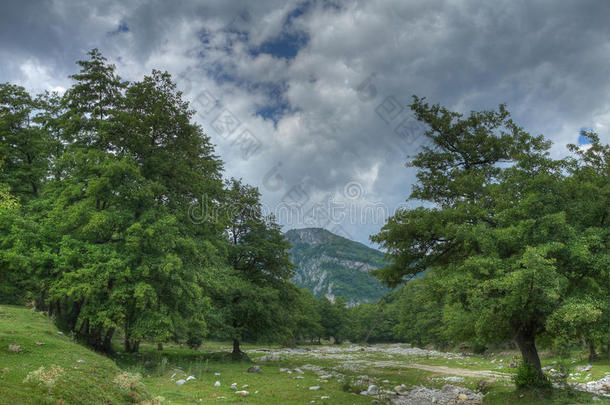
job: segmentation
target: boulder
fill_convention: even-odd
[[[249,368],[248,368],[247,372],[250,373],[258,373],[262,372],[262,368],[261,370],[260,366],[253,366]]]

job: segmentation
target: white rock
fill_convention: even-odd
[[[186,380],[187,381],[193,380],[197,379],[193,376],[191,375],[187,377]]]
[[[180,386],[186,383],[187,382],[183,379],[179,379],[181,380],[176,381],[176,385]]]
[[[220,387],[221,384],[220,381],[216,381],[214,385],[216,386],[214,387]]]
[[[320,386],[312,386],[308,388],[310,389],[308,390],[315,391],[320,389]]]
[[[77,360],[78,363],[85,363],[85,360],[81,359]]]

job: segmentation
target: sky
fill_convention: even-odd
[[[542,134],[553,141],[553,155],[565,156],[567,143],[587,143],[579,134],[582,129],[594,129],[607,144],[610,137],[610,2],[585,0],[575,1],[404,1],[275,1],[126,1],[3,0],[0,9],[0,82],[16,82],[34,93],[49,90],[61,92],[72,85],[68,76],[78,71],[75,61],[83,59],[91,48],[99,48],[125,80],[139,80],[153,69],[168,70],[197,113],[194,118],[211,138],[224,162],[224,176],[240,178],[259,188],[266,212],[274,214],[285,229],[308,226],[322,227],[370,246],[369,236],[379,231],[386,219],[399,208],[416,206],[417,202],[407,201],[416,173],[404,165],[425,143],[424,127],[414,119],[408,106],[414,94],[462,113],[506,105],[517,123],[532,134]]]

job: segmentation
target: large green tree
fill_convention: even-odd
[[[227,184],[227,191],[224,201],[223,217],[226,224],[225,236],[227,241],[228,262],[232,270],[225,287],[216,297],[216,305],[221,313],[219,329],[224,330],[224,335],[233,340],[233,354],[240,358],[242,354],[240,343],[245,337],[283,340],[294,331],[288,325],[294,322],[291,311],[298,301],[298,290],[289,282],[294,267],[289,258],[290,245],[273,219],[264,216],[258,189],[247,185],[236,179],[231,179]]]
[[[67,327],[75,330],[81,338],[99,350],[108,350],[115,330],[122,330],[126,351],[136,351],[144,338],[162,342],[172,337],[177,329],[205,332],[205,315],[209,308],[206,288],[209,284],[208,273],[223,260],[217,248],[220,228],[206,221],[195,223],[189,216],[189,205],[216,201],[222,188],[221,165],[202,129],[191,122],[192,114],[168,74],[155,71],[141,81],[129,84],[122,81],[97,50],[90,52],[90,60],[79,62],[81,72],[72,76],[75,82],[60,101],[62,112],[49,123],[66,146],[57,164],[58,177],[50,183],[47,192],[51,207],[44,221],[47,239],[52,242],[56,259],[51,274],[47,274],[50,311]]]
[[[473,112],[465,116],[416,98],[411,106],[417,117],[429,127],[426,133],[433,145],[425,147],[408,164],[417,169],[417,181],[409,198],[427,203],[420,208],[399,211],[373,239],[387,249],[392,265],[377,272],[378,277],[390,285],[396,285],[406,278],[426,269],[440,281],[444,290],[443,323],[446,334],[456,340],[476,339],[495,342],[514,338],[525,360],[537,370],[539,379],[544,379],[536,346],[536,337],[545,331],[547,319],[560,307],[567,292],[576,287],[579,280],[588,275],[598,280],[604,276],[597,270],[573,265],[575,250],[589,249],[589,243],[567,216],[564,197],[568,164],[565,160],[553,160],[549,155],[550,142],[539,136],[533,137],[514,123],[503,105],[496,111]]]

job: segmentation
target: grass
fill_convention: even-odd
[[[517,352],[505,351],[491,355],[449,359],[441,357],[391,354],[367,349],[336,354],[332,351],[340,345],[310,353],[283,354],[279,361],[260,363],[263,373],[248,373],[247,369],[255,363],[246,361],[236,362],[230,360],[230,344],[223,342],[206,342],[198,351],[168,343],[161,352],[150,344],[143,343],[138,354],[121,353],[122,347],[115,346],[116,353],[112,359],[96,353],[74,342],[70,337],[59,333],[47,317],[40,313],[20,307],[0,306],[0,404],[123,404],[136,402],[133,398],[121,392],[114,382],[116,376],[126,371],[141,374],[149,398],[163,399],[162,404],[320,404],[370,404],[380,398],[358,395],[371,382],[383,389],[392,390],[395,385],[404,384],[408,387],[419,385],[439,388],[448,383],[476,390],[479,378],[469,377],[458,383],[443,380],[449,375],[405,367],[409,364],[498,371],[509,374],[513,372],[509,365],[518,356]],[[573,404],[610,404],[608,398],[592,401],[592,395],[569,390],[535,391],[516,391],[507,378],[490,384],[483,404],[542,404],[546,405]],[[63,371],[55,384],[50,388],[33,382],[23,382],[27,375],[43,366],[49,369],[52,365],[59,366]],[[585,381],[586,374],[590,374],[589,380],[603,377],[610,369],[607,360],[598,360],[589,373],[583,373],[571,381]],[[272,345],[254,345],[245,343],[241,346],[253,360],[267,353],[260,349],[280,348]],[[307,369],[306,364],[340,375],[323,380],[315,373]],[[580,353],[574,353],[574,367],[587,364],[586,358]],[[230,388],[232,383],[251,393],[246,397],[240,397]],[[558,360],[545,353],[542,357],[544,365],[552,366]],[[287,373],[279,369],[303,368],[305,374]],[[349,360],[367,361],[359,368],[350,368]],[[189,376],[196,377],[179,387],[175,382]],[[8,349],[11,344],[18,344],[22,350],[16,353]],[[313,386],[320,386],[319,390],[309,390]]]
[[[121,372],[120,368],[110,359],[73,342],[69,337],[61,334],[43,314],[23,308],[1,305],[0,310],[0,404],[73,404],[80,403],[105,404],[126,403],[125,398],[112,381]],[[27,375],[43,366],[48,369],[52,364],[63,368],[63,373],[51,389],[37,384],[23,382]],[[8,349],[11,344],[20,345],[21,351],[16,353]]]

